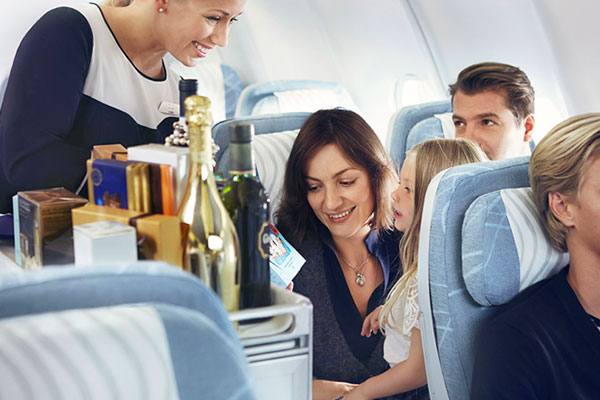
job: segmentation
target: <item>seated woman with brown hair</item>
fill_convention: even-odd
[[[313,372],[313,399],[330,399],[348,392],[353,386],[387,369],[388,365],[383,357],[383,337],[379,334],[363,337],[361,331],[364,317],[382,303],[397,274],[399,266],[398,247],[401,234],[393,229],[393,214],[390,195],[396,184],[396,176],[392,164],[375,132],[358,114],[345,109],[318,110],[308,118],[300,131],[291,151],[285,174],[282,201],[276,215],[279,229],[307,261],[294,280],[294,290],[310,299],[314,305]]]

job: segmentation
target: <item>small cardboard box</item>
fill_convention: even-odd
[[[93,146],[92,155],[91,159],[110,159],[122,161],[127,161],[128,157],[126,148],[120,144],[108,144],[106,145],[97,145]]]
[[[101,221],[110,220],[118,221],[124,224],[129,225],[132,219],[139,217],[144,214],[144,212],[98,205],[88,203],[82,207],[76,208],[72,210],[72,222],[73,226],[78,225]]]
[[[85,266],[103,264],[107,265],[114,264],[132,263],[137,261],[137,248],[135,228],[116,221],[101,221],[78,225],[73,228],[74,234],[75,264]]]
[[[138,234],[142,238],[141,254],[147,259],[158,260],[166,262],[172,265],[182,267],[183,253],[181,235],[181,221],[175,216],[170,216],[157,214],[139,218],[134,221]]]
[[[72,224],[71,209],[85,204],[87,200],[61,187],[56,188],[26,191],[18,192],[19,234],[21,257],[21,266],[26,269],[32,269],[51,264],[65,264],[73,261],[73,255],[72,236],[70,230]]]

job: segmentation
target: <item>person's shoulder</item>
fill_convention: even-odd
[[[494,326],[494,329],[499,329],[503,326],[509,326],[522,330],[536,329],[537,326],[546,324],[552,319],[560,305],[560,300],[556,294],[560,286],[561,280],[564,280],[564,270],[554,276],[545,279],[527,288],[513,298],[510,302],[503,306],[491,321],[489,325]]]
[[[78,42],[83,40],[89,45],[91,45],[93,38],[91,27],[87,19],[80,10],[69,6],[61,6],[48,11],[36,21],[24,38],[23,44],[31,43],[34,46],[39,47],[41,42],[45,47],[54,42],[59,46],[63,47],[70,42]]]
[[[89,25],[85,16],[84,7],[59,6],[48,11],[43,15],[39,19],[36,23],[37,26],[46,26],[56,28],[60,28]]]

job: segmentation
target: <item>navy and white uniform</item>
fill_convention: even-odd
[[[158,110],[161,102],[178,104],[178,75],[167,70],[165,78],[153,79],[140,72],[122,50],[98,6],[94,4],[84,4],[71,7],[59,7],[48,12],[38,20],[22,40],[15,57],[0,114],[0,213],[11,211],[10,197],[19,190],[25,190],[63,186],[75,192],[85,174],[85,161],[89,158],[92,145],[119,143],[125,147],[152,142],[162,142],[171,132],[175,118]]]

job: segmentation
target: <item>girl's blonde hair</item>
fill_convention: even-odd
[[[403,270],[403,274],[393,287],[389,293],[379,318],[381,327],[392,327],[399,321],[394,321],[392,310],[397,302],[402,291],[410,278],[416,276],[420,225],[423,212],[426,190],[432,178],[440,172],[451,167],[463,164],[486,161],[487,158],[481,149],[472,141],[465,139],[432,139],[423,142],[407,152],[406,157],[415,157],[414,170],[415,170],[414,195],[413,199],[414,205],[413,217],[407,230],[400,241],[400,259]]]

